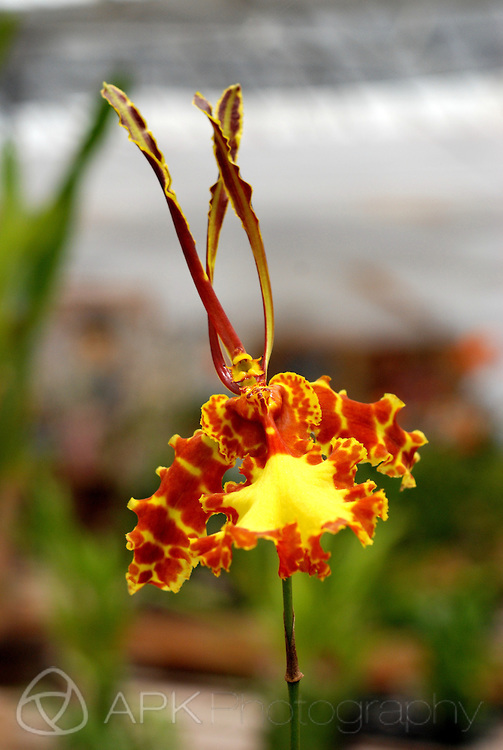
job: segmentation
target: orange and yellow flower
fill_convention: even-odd
[[[150,498],[130,501],[129,507],[139,516],[135,529],[127,535],[128,547],[135,553],[127,576],[131,594],[147,583],[176,593],[198,563],[208,566],[216,575],[231,565],[233,548],[252,549],[262,537],[274,542],[279,558],[279,575],[285,579],[300,570],[323,579],[329,574],[328,554],[321,545],[321,536],[349,526],[363,545],[371,544],[378,518],[387,518],[387,498],[373,481],[355,483],[357,464],[369,462],[387,476],[401,478],[402,488],[415,486],[411,471],[419,457],[416,450],[427,442],[421,431],[406,432],[398,425],[397,415],[404,405],[395,395],[387,394],[371,405],[350,400],[345,391],[334,392],[326,375],[311,383],[300,375],[288,372],[266,379],[273,338],[273,305],[266,258],[258,220],[251,204],[252,188],[242,178],[236,160],[242,129],[242,99],[239,85],[226,89],[215,109],[198,93],[193,102],[210,119],[219,177],[211,189],[205,269],[200,261],[193,238],[174,191],[166,162],[140,113],[122,91],[106,83],[102,93],[117,112],[130,137],[148,159],[162,186],[188,267],[208,315],[210,347],[217,375],[233,396],[215,395],[202,407],[201,428],[188,440],[175,435],[170,442],[176,454],[170,468],[159,468],[160,487]],[[264,310],[264,347],[262,357],[254,359],[246,352],[213,290],[213,275],[220,232],[229,201],[242,223],[249,240],[257,268]],[[225,514],[226,521],[218,533],[207,534],[206,523],[213,514]],[[239,462],[244,481],[222,483],[225,472]]]

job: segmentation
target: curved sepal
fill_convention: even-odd
[[[147,125],[140,112],[123,91],[114,85],[104,82],[101,94],[115,110],[119,117],[120,124],[128,133],[129,138],[143,153],[151,165],[166,194],[172,196],[175,201],[176,197],[171,188],[171,178],[168,167],[152,133],[148,129]]]
[[[228,143],[231,159],[235,162],[241,138],[243,126],[243,106],[241,86],[237,84],[226,89],[216,106],[216,117],[220,124],[222,132]],[[206,256],[207,273],[212,283],[220,233],[228,204],[228,198],[221,176],[217,181],[210,189],[210,202],[208,216],[207,249]]]
[[[236,85],[228,88],[224,91],[216,107],[216,115],[221,125],[224,134],[228,141],[232,160],[235,161],[242,133],[242,127],[243,109],[241,87]],[[213,283],[215,263],[220,235],[228,204],[228,199],[221,177],[210,189],[210,199],[208,217],[206,252],[206,270],[209,280]],[[208,321],[210,350],[215,368],[221,380],[228,389],[236,393],[240,392],[239,386],[234,381],[223,356],[218,335],[210,319]]]
[[[152,167],[163,189],[182,250],[196,288],[211,321],[231,359],[238,351],[245,351],[242,344],[230,323],[215,293],[197,252],[195,242],[188,223],[179,204],[175,193],[172,188],[172,180],[164,157],[140,112],[123,91],[114,85],[103,83],[102,96],[108,101],[118,114],[120,124],[128,133],[129,138],[142,152]]]
[[[263,366],[266,374],[272,348],[274,327],[274,319],[272,295],[266,257],[258,220],[252,206],[252,187],[242,179],[239,168],[232,157],[229,142],[223,131],[221,123],[213,114],[211,104],[198,92],[194,98],[194,103],[200,110],[206,114],[213,128],[214,136],[214,150],[220,173],[220,177],[233,207],[247,234],[254,257],[259,279],[263,303],[265,331]]]

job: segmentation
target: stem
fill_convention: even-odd
[[[292,584],[291,577],[282,580],[283,593],[284,623],[286,655],[286,670],[285,679],[287,683],[291,715],[290,732],[290,750],[300,750],[300,737],[299,684],[300,680],[303,676],[299,669],[295,641],[293,600],[292,595]]]

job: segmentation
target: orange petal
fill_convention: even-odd
[[[207,403],[203,405],[201,412],[201,426],[206,435],[218,443],[221,453],[233,462],[238,458],[250,453],[255,454],[265,450],[265,431],[254,410],[260,406],[256,403],[251,404],[244,395],[233,399],[221,394],[213,395]],[[247,413],[241,413],[246,407]],[[268,391],[265,396],[269,396]]]
[[[301,376],[294,373],[282,373],[272,378],[268,386],[256,386],[249,388],[239,397],[229,398],[223,395],[215,395],[203,406],[201,422],[203,431],[219,444],[222,454],[232,460],[250,455],[256,457],[273,449],[267,438],[267,430],[274,429],[280,439],[280,444],[275,443],[275,450],[279,450],[297,455],[301,455],[312,448],[312,431],[321,420],[321,411],[316,393],[310,384]]]
[[[301,376],[295,373],[288,372],[276,375],[271,380],[269,385],[273,392],[280,395],[275,399],[280,405],[273,417],[277,429],[285,446],[294,455],[301,455],[310,449],[313,443],[312,436],[313,429],[319,424],[322,414],[317,396],[310,383]]]
[[[341,437],[353,437],[366,447],[368,454],[368,459],[373,466],[377,466],[379,471],[392,477],[402,477],[402,488],[415,486],[415,481],[411,473],[413,466],[420,459],[416,449],[428,442],[421,431],[406,432],[397,424],[397,415],[404,405],[402,401],[392,394],[385,394],[377,403],[365,404],[349,399],[345,391],[334,392],[329,384],[330,380],[326,375],[311,384],[318,397],[322,412],[322,417],[317,438],[323,452],[327,454],[334,439]]]
[[[199,430],[188,440],[175,435],[170,442],[175,451],[175,458],[169,469],[163,468],[158,469],[161,482],[159,489],[149,498],[142,500],[131,499],[128,507],[138,515],[138,523],[134,530],[127,535],[128,548],[135,552],[127,577],[130,593],[134,593],[146,583],[151,583],[162,589],[176,592],[189,577],[198,561],[191,549],[191,539],[206,535],[205,525],[209,514],[201,507],[200,498],[203,493],[213,493],[221,488],[223,475],[230,465],[220,454],[217,445]]]
[[[222,569],[229,571],[232,560],[232,550],[233,544],[238,547],[249,550],[255,547],[257,543],[257,536],[245,529],[239,529],[231,524],[225,524],[222,530],[211,535],[193,541],[192,547],[200,562],[211,569],[215,576],[219,576]]]

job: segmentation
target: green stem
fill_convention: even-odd
[[[286,656],[286,670],[285,679],[287,683],[291,716],[290,729],[290,750],[300,750],[300,719],[299,684],[300,680],[303,676],[299,669],[295,641],[293,600],[292,593],[292,584],[291,577],[282,580],[283,592],[283,613],[284,621]]]

